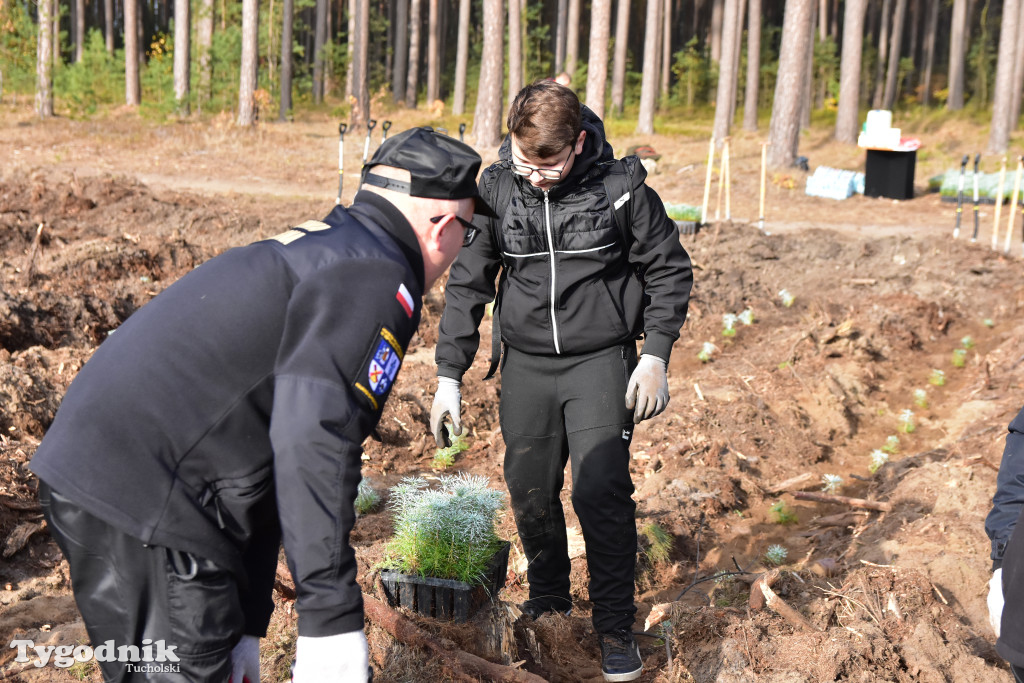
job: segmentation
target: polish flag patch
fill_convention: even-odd
[[[407,316],[411,318],[413,316],[414,308],[414,303],[413,298],[403,282],[399,287],[399,288],[396,294],[396,298],[406,312]]]

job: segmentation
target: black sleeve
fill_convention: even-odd
[[[991,557],[997,564],[1001,562],[1008,542],[1024,507],[1024,407],[1010,423],[997,480],[997,488],[993,498],[993,507],[985,520],[985,530],[992,543]]]
[[[278,508],[287,560],[296,586],[299,635],[320,637],[363,629],[362,597],[357,578],[356,557],[348,539],[355,520],[353,505],[361,475],[362,442],[376,424],[419,316],[407,312],[396,297],[405,271],[391,261],[364,261],[339,264],[321,271],[295,287],[278,356],[270,433],[274,453]]]
[[[638,267],[645,281],[645,292],[651,299],[644,312],[645,341],[641,352],[653,355],[668,361],[674,343],[686,318],[693,277],[690,257],[680,243],[678,230],[672,220],[668,218],[662,201],[656,192],[645,184],[646,172],[638,163],[633,172],[632,243],[629,256],[629,261]]]
[[[245,619],[245,634],[261,638],[265,637],[274,606],[272,597],[280,546],[280,528],[274,519],[273,528],[261,529],[259,533],[255,534],[244,554],[243,560],[248,573],[248,586],[240,590],[240,599]]]
[[[462,248],[452,265],[445,289],[445,306],[439,325],[439,337],[435,352],[438,375],[460,380],[472,363],[479,344],[479,327],[487,304],[495,299],[496,286],[495,281],[501,266],[500,246],[495,239],[500,220],[477,216],[473,221],[480,229],[476,237],[470,245]],[[497,173],[488,168],[481,180],[480,191],[485,200],[491,203]]]

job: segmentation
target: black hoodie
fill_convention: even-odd
[[[451,268],[436,354],[439,375],[460,379],[472,363],[479,341],[478,327],[486,305],[495,298],[495,280],[501,267],[505,268],[500,287],[501,341],[522,352],[541,355],[580,354],[602,349],[645,336],[644,352],[667,360],[686,315],[692,280],[691,261],[680,243],[674,222],[668,218],[659,196],[644,184],[646,173],[642,166],[632,163],[631,240],[627,245],[616,223],[603,180],[615,160],[600,119],[583,106],[584,146],[566,179],[544,192],[510,170],[510,141],[507,137],[500,150],[501,160],[483,171],[479,192],[503,217],[498,219],[476,218],[481,231],[470,246],[463,248]],[[508,185],[511,176],[511,195],[507,202],[499,196],[501,183]]]

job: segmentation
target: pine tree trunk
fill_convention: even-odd
[[[476,110],[474,114],[473,129],[477,148],[496,148],[501,142],[502,99],[504,37],[503,0],[483,0],[483,43]]]
[[[564,71],[571,76],[575,75],[576,66],[579,59],[580,21],[581,0],[568,0],[567,19],[566,52]],[[593,22],[593,8],[592,11],[591,22]],[[591,28],[593,31],[593,23],[591,23]]]
[[[238,115],[237,124],[241,126],[252,126],[255,122],[255,115],[254,96],[257,80],[258,56],[258,0],[243,0],[242,27],[242,39],[239,90]]]
[[[962,110],[964,103],[966,32],[967,0],[953,0],[948,81],[948,90],[947,109],[951,111]]]
[[[293,53],[294,29],[294,0],[284,0],[282,11],[282,27],[280,75],[279,121],[287,121],[292,108]]]
[[[563,70],[565,66],[565,55],[567,24],[568,6],[568,0],[557,0],[556,24],[555,37],[555,55],[554,70],[555,74]]]
[[[890,20],[891,16],[891,0],[884,0],[880,17],[881,23],[879,42],[878,60],[876,64],[874,82],[872,105],[874,109],[882,108],[884,89],[884,80],[885,68],[888,57]]]
[[[599,118],[604,118],[609,43],[610,39],[611,11],[611,0],[592,0],[591,21],[590,27],[588,73],[585,103]]]
[[[893,21],[887,73],[883,98],[883,109],[892,110],[897,96],[897,82],[902,45],[902,41],[906,12],[907,0],[896,0],[896,6]]]
[[[324,97],[325,45],[326,41],[327,27],[328,0],[315,0],[314,40],[313,59],[313,73],[312,92],[313,104],[322,104]]]
[[[202,111],[203,107],[212,98],[212,47],[214,28],[214,15],[215,9],[214,0],[200,0],[200,4],[197,17],[196,36],[198,60],[198,88],[197,99],[199,111]]]
[[[748,0],[748,37],[747,60],[747,73],[744,100],[744,119],[743,128],[748,131],[756,131],[758,126],[759,85],[760,71],[761,5],[761,0]]]
[[[107,53],[112,56],[114,53],[114,9],[113,0],[104,0],[104,28],[105,44]]]
[[[38,4],[37,73],[35,100],[35,108],[37,116],[42,119],[54,116],[53,97],[53,90],[52,31],[53,22],[51,16],[52,3],[48,0],[44,0]]]
[[[361,130],[366,128],[371,117],[368,76],[369,34],[369,0],[357,0],[353,53],[352,106],[350,112],[350,129],[355,130]]]
[[[737,35],[732,63],[734,75],[730,100],[732,107],[730,114],[730,123],[735,121],[738,92],[739,74],[741,60],[743,37],[743,30],[744,18],[746,10],[746,0],[739,0],[737,7]]]
[[[1003,154],[1007,151],[1010,135],[1015,126],[1011,120],[1012,109],[1011,100],[1013,93],[1013,81],[1016,59],[1019,19],[1019,0],[1005,0],[1003,9],[998,50],[995,90],[992,107],[992,116],[988,146],[988,152],[994,154]]]
[[[453,103],[453,115],[463,115],[465,111],[469,42],[470,0],[459,0],[459,12],[457,46]],[[512,59],[511,54],[513,47],[512,43],[515,38],[512,32],[510,15],[510,63]],[[513,1],[509,6],[517,4]]]
[[[394,50],[392,80],[392,93],[395,104],[401,105],[405,102],[409,46],[409,0],[395,0],[395,26],[393,34],[393,46]],[[464,28],[460,20],[459,33],[459,40],[462,41],[462,33],[466,31],[468,36],[468,26]]]
[[[1016,129],[1021,111],[1022,90],[1024,92],[1024,0],[1015,0],[1018,5],[1017,38],[1015,64],[1012,88],[1010,119],[1011,130]]]
[[[138,27],[139,13],[139,0],[124,0],[124,13],[125,69],[126,106],[138,106],[140,102],[140,91],[139,70],[140,52]]]
[[[938,2],[928,2],[928,11],[923,46],[923,58],[924,66],[921,81],[919,86],[921,91],[921,101],[924,106],[929,106],[931,102],[931,82],[934,65],[939,11]]]
[[[648,0],[647,4],[644,39],[643,67],[641,85],[641,92],[636,133],[641,134],[653,134],[654,130],[653,120],[656,106],[657,90],[658,37],[660,29],[660,13],[661,3],[654,0]]]
[[[840,68],[840,87],[837,112],[835,137],[837,141],[850,144],[856,143],[858,136],[860,89],[860,81],[865,14],[868,0],[846,0]]]
[[[421,14],[422,0],[411,0],[409,24],[410,24],[409,55],[407,80],[405,101],[407,107],[415,109],[417,105],[419,69],[421,34]]]
[[[190,5],[189,0],[174,0],[174,42],[173,73],[175,104],[178,116],[187,117],[190,113],[191,26]]]
[[[722,50],[723,17],[725,0],[711,0],[712,3],[710,25],[710,52],[712,63],[720,63]]]
[[[672,58],[671,54],[672,4],[673,0],[663,0],[662,17],[662,30],[660,47],[661,55],[659,99],[663,107],[668,101],[671,76],[671,64]]]
[[[630,0],[617,0],[616,25],[611,99],[613,113],[617,116],[622,116],[624,107],[625,77],[627,56]]]
[[[74,62],[77,63],[83,59],[84,49],[86,19],[85,0],[74,0],[75,18],[75,43]]]
[[[726,0],[723,17],[721,59],[719,63],[719,75],[716,93],[715,114],[713,129],[713,136],[716,142],[716,146],[720,147],[725,137],[730,135],[732,122],[730,114],[733,110],[733,103],[729,101],[734,91],[733,82],[737,75],[733,67],[734,61],[733,57],[735,50],[742,18],[738,11],[739,0]]]
[[[520,0],[508,0],[508,12],[509,22],[508,26],[509,40],[508,49],[509,55],[508,78],[508,101],[512,102],[523,86],[523,60],[522,37],[522,6]]]
[[[812,0],[789,0],[785,6],[777,79],[769,130],[768,164],[773,168],[792,167],[797,155],[803,86],[806,79],[806,68],[808,45],[811,39],[813,12]]]
[[[427,0],[428,4],[427,66],[426,98],[428,105],[432,105],[439,97],[440,65],[439,42],[439,0]]]

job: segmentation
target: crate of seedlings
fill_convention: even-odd
[[[497,516],[504,506],[504,496],[500,491],[490,488],[486,477],[461,474],[440,476],[437,487],[431,487],[423,478],[407,478],[391,489],[389,504],[394,512],[395,534],[387,544],[380,577],[388,602],[437,619],[463,622],[496,597],[505,582],[510,544],[498,537],[495,531]]]

